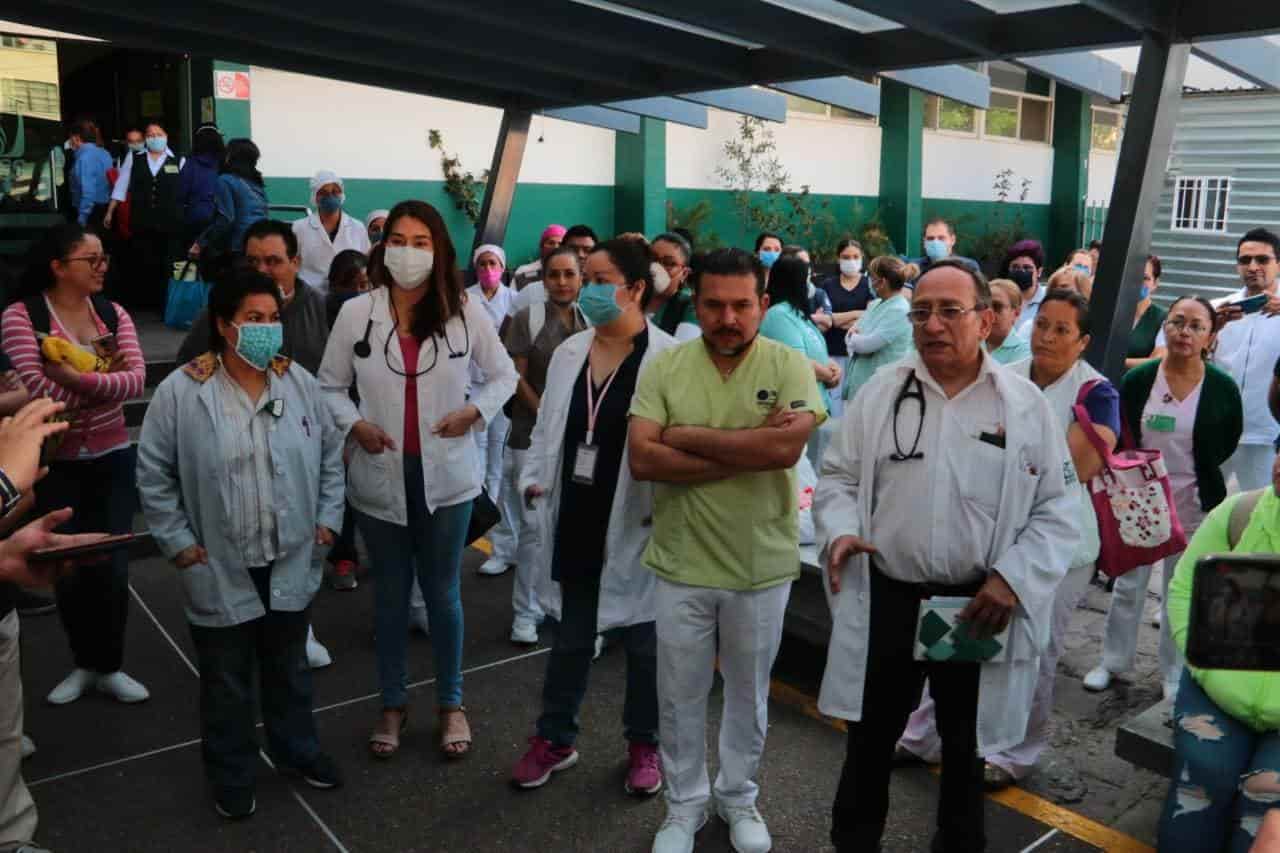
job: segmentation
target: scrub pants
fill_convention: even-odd
[[[545,616],[537,598],[537,556],[539,541],[535,523],[536,511],[528,508],[519,492],[519,479],[529,451],[507,447],[505,465],[509,477],[504,484],[501,508],[503,521],[491,536],[495,556],[499,554],[498,548],[499,532],[509,523],[515,530],[514,538],[518,543],[518,548],[511,552],[515,566],[512,596],[513,620],[542,623]]]
[[[703,814],[712,792],[706,762],[706,717],[709,692],[712,688],[718,651],[724,701],[719,740],[719,772],[713,788],[718,801],[728,806],[753,806],[759,793],[755,778],[765,744],[770,672],[780,644],[783,619],[792,583],[788,582],[756,591],[739,591],[681,585],[658,578],[656,588],[659,733],[668,807],[671,813],[695,816]]]
[[[501,483],[498,492],[490,492],[490,496],[498,507],[501,515],[500,521],[487,535],[492,548],[492,557],[508,565],[519,565],[523,562],[528,562],[528,548],[523,547],[521,516],[523,501],[519,493],[518,485],[520,473],[527,451],[517,450],[508,446],[503,449],[501,461]]]
[[[835,362],[840,367],[841,373],[841,384],[832,390],[830,397],[830,409],[829,414],[831,419],[839,418],[843,413],[846,402],[842,397],[843,379],[844,375],[847,371],[850,360],[849,356],[831,356],[830,360]]]
[[[505,445],[510,427],[510,421],[500,410],[485,427],[474,431],[475,438],[479,452],[482,483],[490,498],[497,505],[501,506],[501,490],[503,482],[503,459]]]
[[[1093,563],[1071,568],[1060,585],[1054,598],[1049,647],[1040,655],[1038,679],[1025,735],[1023,741],[1010,749],[985,757],[986,761],[1003,769],[1017,779],[1025,778],[1033,771],[1040,756],[1049,743],[1049,724],[1052,714],[1058,662],[1064,649],[1064,642],[1071,618],[1094,572]],[[911,716],[898,744],[927,762],[935,763],[941,759],[941,741],[937,732],[934,703],[931,696],[926,695],[920,705]]]
[[[1235,474],[1241,491],[1255,490],[1271,484],[1271,468],[1277,452],[1273,446],[1260,444],[1240,444],[1235,452],[1222,467],[1224,478],[1229,482],[1232,474]]]

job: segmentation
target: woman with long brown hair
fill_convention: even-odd
[[[468,752],[472,738],[462,706],[461,656],[463,620],[458,574],[473,502],[481,490],[478,450],[470,432],[495,418],[516,389],[518,375],[482,305],[466,301],[452,241],[437,209],[421,201],[404,201],[392,208],[385,225],[385,243],[372,255],[368,271],[374,290],[344,303],[335,322],[319,373],[337,427],[355,441],[349,466],[348,497],[370,550],[376,579],[376,644],[383,710],[369,743],[374,756],[386,759],[396,752],[407,720],[406,653],[410,591],[415,572],[425,596],[432,632],[443,755],[457,759]],[[474,360],[488,377],[484,386],[468,398],[469,366]],[[361,402],[358,407],[347,393],[354,382]]]

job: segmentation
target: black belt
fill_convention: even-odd
[[[972,597],[976,595],[986,581],[986,577],[964,584],[945,584],[930,582],[915,583],[898,580],[887,575],[873,564],[871,568],[877,574],[886,582],[910,591],[913,595],[921,599],[936,597]]]

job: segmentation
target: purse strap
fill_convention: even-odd
[[[1083,403],[1088,395],[1102,380],[1095,379],[1087,382],[1080,388],[1073,409],[1077,423],[1081,426],[1082,430],[1099,455],[1105,469],[1110,470],[1112,466],[1112,453],[1098,432]]]

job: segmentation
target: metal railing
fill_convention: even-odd
[[[296,213],[300,214],[304,216],[308,214],[309,210],[307,206],[303,205],[269,204],[268,207],[269,212]]]
[[[1081,201],[1081,235],[1080,246],[1088,246],[1092,240],[1102,240],[1110,206],[1100,201],[1090,201],[1086,199]]]

